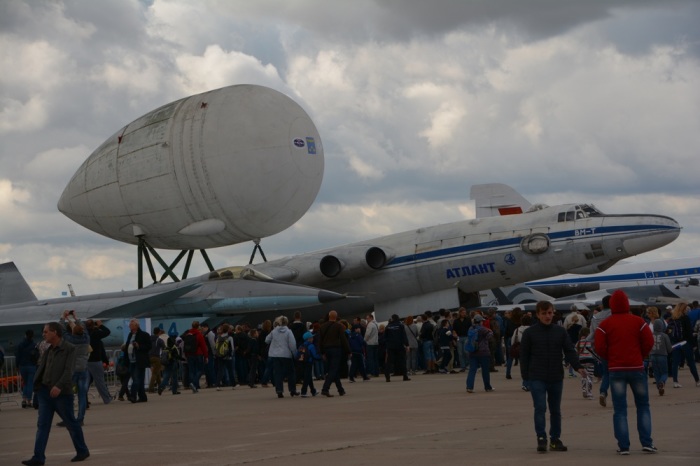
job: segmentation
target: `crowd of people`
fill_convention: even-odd
[[[648,412],[647,378],[652,376],[659,395],[663,397],[670,372],[674,388],[681,388],[679,369],[685,365],[700,388],[696,361],[700,338],[700,307],[697,302],[666,307],[664,315],[656,307],[630,309],[628,299],[612,294],[591,312],[573,307],[564,319],[547,301],[538,303],[535,314],[515,308],[502,314],[493,309],[487,311],[445,310],[401,318],[394,314],[387,323],[376,323],[372,314],[344,321],[332,310],[321,322],[305,323],[297,311],[291,324],[284,315],[255,327],[223,323],[212,329],[196,321],[183,335],[170,334],[157,327],[149,336],[135,319],[129,322],[129,333],[114,367],[121,389],[113,396],[107,387],[103,362],[108,360],[102,340],[110,334],[100,320],[81,320],[71,311],[65,311],[60,321],[45,325],[42,342],[35,342],[33,331],[27,331],[25,340],[16,347],[16,358],[22,382],[22,407],[40,409],[35,456],[24,464],[42,464],[54,412],[62,418],[57,425],[68,428],[76,448],[75,462],[90,456],[82,436],[89,387],[93,382],[104,405],[113,401],[148,402],[148,393],[180,395],[180,384],[197,394],[203,377],[206,388],[222,389],[246,385],[250,388],[273,386],[277,397],[283,398],[285,380],[290,397],[332,396],[332,386],[340,397],[346,394],[343,382],[368,381],[383,374],[387,383],[395,375],[408,382],[414,374],[466,374],[466,391],[473,394],[479,368],[485,392],[495,391],[491,375],[503,368],[506,379],[513,379],[512,369],[520,365],[521,388],[531,393],[535,410],[535,427],[539,451],[567,451],[560,439],[561,415],[558,407],[566,368],[570,377],[581,377],[582,397],[593,400],[593,385],[598,383],[600,404],[605,408],[610,390],[614,409],[614,427],[621,455],[630,452],[626,420],[626,387],[631,386],[639,412]],[[651,413],[638,423],[643,450],[656,452],[651,439]],[[545,412],[548,404],[550,412],[549,441],[545,432]],[[74,391],[78,398],[77,414],[71,407]],[[144,380],[148,367],[151,371],[150,381]],[[323,381],[320,390],[315,387],[314,381]],[[60,362],[61,369],[46,371]]]

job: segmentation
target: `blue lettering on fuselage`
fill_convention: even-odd
[[[495,272],[495,262],[488,262],[475,265],[458,267],[446,269],[446,279],[452,279],[456,278]]]

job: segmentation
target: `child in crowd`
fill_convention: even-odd
[[[303,361],[299,361],[303,364],[303,382],[301,390],[301,398],[308,398],[307,390],[310,390],[312,396],[316,396],[318,392],[315,388],[313,382],[313,365],[315,361],[321,360],[321,357],[317,351],[313,342],[314,340],[314,335],[313,333],[306,331],[302,337],[304,341],[303,345],[306,349]]]
[[[129,363],[129,359],[127,353],[127,348],[126,344],[123,344],[115,366],[115,372],[120,382],[120,389],[118,393],[118,401],[124,401],[124,395],[128,395],[128,383],[130,378]]]
[[[668,378],[668,355],[672,353],[672,345],[669,336],[665,333],[666,327],[663,320],[657,318],[652,324],[654,340],[654,345],[649,355],[659,396],[663,396],[665,391],[665,384]]]
[[[592,379],[594,371],[594,367],[595,359],[591,350],[591,341],[587,341],[590,334],[590,329],[585,327],[580,329],[579,339],[576,345],[576,349],[578,354],[580,363],[584,368],[586,370],[587,376],[581,379],[581,386],[583,397],[588,400],[593,399],[592,388],[593,383]]]
[[[362,327],[359,325],[354,325],[349,340],[349,344],[351,351],[351,365],[349,373],[349,382],[355,382],[355,378],[359,372],[361,374],[364,381],[369,380],[366,370],[365,361],[366,347],[366,343],[361,333]]]

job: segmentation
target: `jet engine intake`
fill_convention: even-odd
[[[385,251],[383,248],[373,246],[368,248],[365,247],[355,248],[324,256],[320,261],[319,266],[321,273],[328,278],[355,278],[364,274],[369,271],[378,270],[382,268],[394,257],[394,253]]]

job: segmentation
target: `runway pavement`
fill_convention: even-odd
[[[611,464],[700,465],[700,393],[687,370],[681,372],[682,389],[668,388],[662,398],[650,383],[654,442],[660,451],[656,454],[643,454],[636,433],[635,410],[631,407],[629,417],[632,444],[630,457],[617,456],[613,434],[611,401],[606,408],[581,396],[579,379],[565,379],[563,403],[563,441],[570,451],[537,454],[531,397],[520,389],[519,379],[506,380],[502,369],[493,375],[494,392],[485,393],[479,377],[473,395],[465,392],[465,374],[416,375],[406,383],[397,377],[387,384],[383,378],[351,384],[344,380],[347,396],[328,398],[277,398],[272,388],[202,389],[197,395],[183,388],[181,396],[149,394],[149,403],[114,402],[105,406],[91,395],[92,406],[86,415],[84,433],[92,456],[84,464],[107,465],[225,465],[244,464],[267,465],[409,465],[574,464],[601,466]],[[15,465],[31,457],[36,427],[36,411],[5,403],[0,404],[0,465]],[[67,430],[54,426],[47,450],[47,465],[68,464],[74,453]]]

